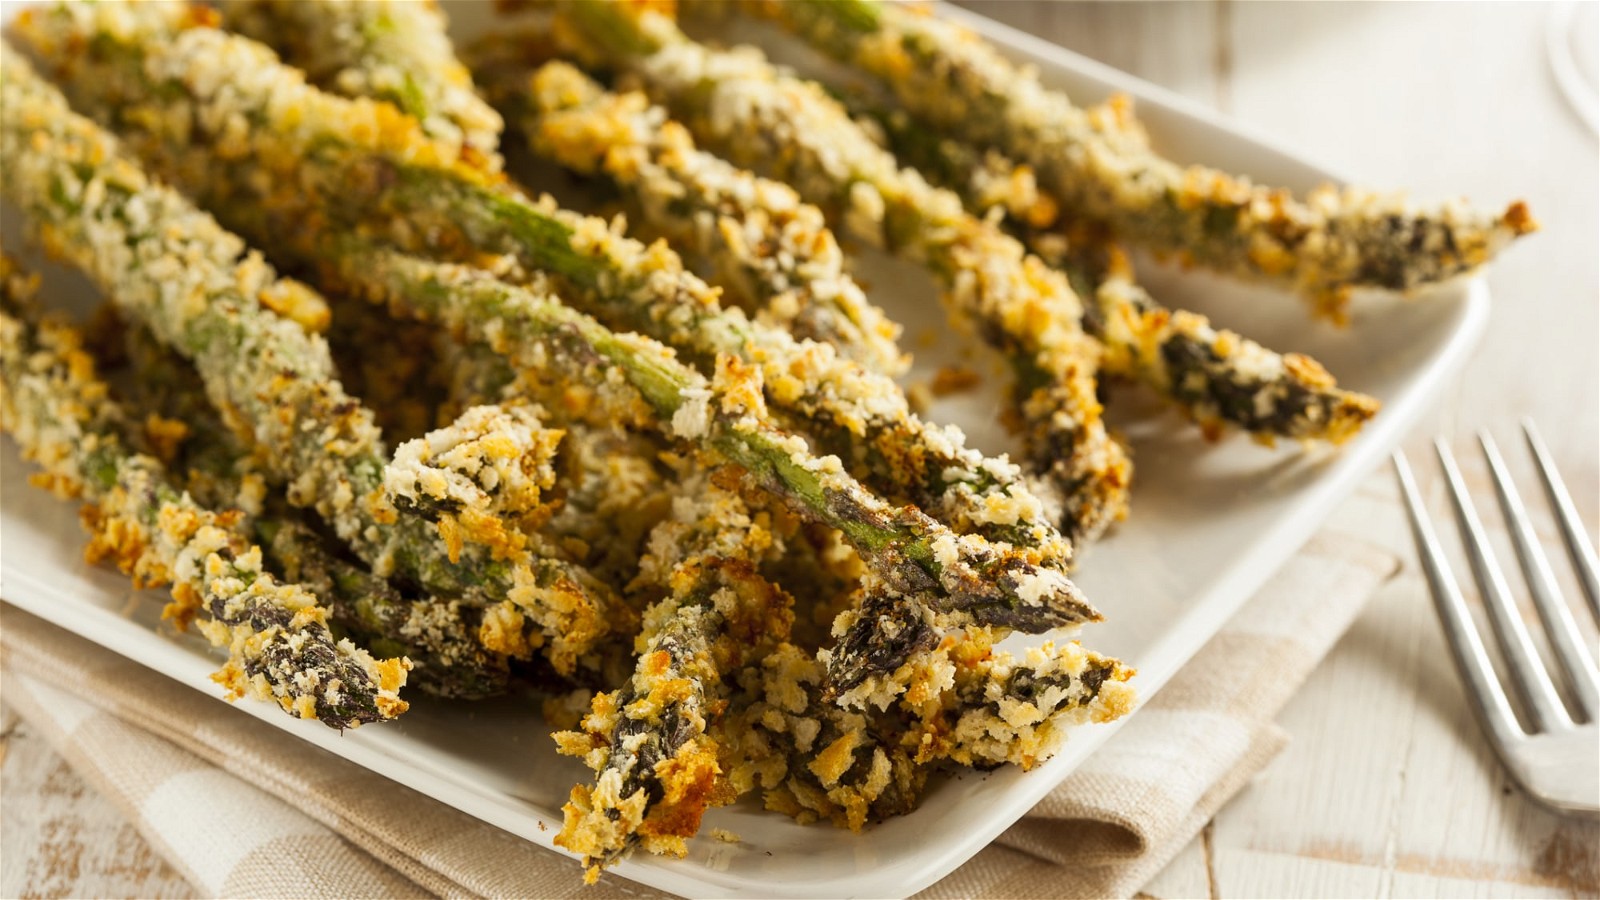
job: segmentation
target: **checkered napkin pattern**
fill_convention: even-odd
[[[200,894],[219,896],[367,897],[390,896],[659,896],[658,892],[610,874],[585,890],[576,863],[361,768],[20,611],[5,607],[0,625],[4,654],[0,698],[47,739],[87,781],[110,797]],[[1362,538],[1374,515],[1395,514],[1387,499],[1359,493],[1131,720],[1028,815],[978,855],[924,893],[929,897],[1127,897],[1154,875],[1282,748],[1287,738],[1271,720],[1357,615],[1366,599],[1399,568],[1395,554]]]

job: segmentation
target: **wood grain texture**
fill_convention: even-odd
[[[1600,508],[1600,202],[1596,145],[1555,91],[1543,49],[1546,4],[1182,3],[999,2],[970,2],[979,11],[1228,112],[1310,157],[1374,187],[1406,187],[1423,199],[1463,194],[1490,206],[1525,197],[1546,228],[1496,264],[1489,277],[1495,303],[1488,335],[1463,376],[1406,444],[1439,514],[1445,507],[1426,443],[1436,433],[1454,435],[1462,452],[1473,429],[1488,427],[1508,446],[1512,469],[1528,485],[1530,468],[1513,442],[1516,417],[1537,419],[1593,532]],[[1600,829],[1558,820],[1512,789],[1476,728],[1414,565],[1387,585],[1284,712],[1280,723],[1295,739],[1288,749],[1143,891],[1155,897],[1343,896],[1600,896]],[[5,859],[0,895],[182,895],[188,888],[100,801],[20,725],[0,739],[0,855]],[[1392,517],[1373,523],[1374,536],[1411,554],[1397,506]],[[1466,477],[1487,497],[1482,463],[1465,456]],[[1547,515],[1536,520],[1547,545],[1554,539]],[[1363,490],[1393,494],[1385,475]]]

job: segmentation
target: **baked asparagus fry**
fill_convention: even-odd
[[[1132,708],[1131,668],[1075,645],[1046,645],[1024,652],[1022,660],[993,648],[994,635],[983,629],[957,630],[941,638],[938,647],[916,659],[908,690],[881,708],[846,709],[828,700],[823,663],[786,644],[766,657],[754,691],[716,732],[727,749],[729,778],[740,791],[764,787],[767,807],[807,822],[822,817],[857,831],[869,820],[900,814],[914,808],[929,771],[943,761],[986,768],[1009,762],[1027,769],[1051,756],[1072,724],[1118,719]]]
[[[29,287],[8,258],[0,257],[0,377],[6,387],[0,402],[0,424],[45,471],[43,482],[59,496],[87,498],[84,520],[94,534],[86,557],[113,560],[142,587],[171,583],[173,600],[165,613],[185,623],[201,611],[200,629],[214,645],[228,648],[229,663],[212,677],[234,698],[246,695],[277,701],[288,712],[341,729],[393,718],[408,708],[397,692],[405,683],[408,664],[404,659],[379,660],[347,641],[335,641],[327,627],[328,611],[301,585],[279,582],[263,569],[261,550],[244,539],[234,527],[238,515],[205,509],[172,487],[159,460],[130,450],[119,435],[124,419],[73,328],[57,322],[35,320],[24,311]]]
[[[346,394],[334,376],[325,341],[267,309],[256,297],[287,289],[262,260],[178,193],[150,181],[107,134],[79,115],[9,47],[0,61],[0,151],[8,163],[0,174],[0,191],[27,214],[32,228],[51,252],[81,267],[131,320],[143,322],[159,339],[193,361],[211,397],[236,429],[249,435],[294,505],[312,507],[377,574],[416,582],[433,593],[470,595],[482,602],[512,601],[537,624],[559,672],[572,672],[581,654],[605,632],[609,590],[582,570],[552,553],[497,560],[476,552],[453,564],[426,521],[395,516],[378,496],[385,461],[382,441],[367,410]]]
[[[322,537],[287,515],[269,516],[258,519],[254,529],[270,561],[290,580],[303,583],[325,601],[333,623],[349,632],[377,652],[404,656],[413,666],[407,683],[426,693],[451,699],[479,699],[504,693],[509,676],[507,656],[487,649],[478,637],[484,611],[454,598],[407,598],[388,581],[332,553]]]
[[[1300,353],[1279,354],[1228,330],[1216,330],[1203,315],[1163,308],[1137,281],[1124,252],[1095,228],[1067,228],[1050,196],[1039,191],[1031,169],[997,153],[945,138],[898,110],[891,113],[867,112],[882,128],[896,157],[961,195],[971,211],[980,215],[997,206],[1004,208],[1010,225],[1038,254],[1063,270],[1091,301],[1084,327],[1107,347],[1101,370],[1140,381],[1175,403],[1211,437],[1232,424],[1266,443],[1278,438],[1342,442],[1356,433],[1379,409],[1376,399],[1342,389],[1318,362]]]
[[[752,513],[736,494],[718,487],[703,471],[682,482],[675,498],[673,516],[654,529],[638,580],[666,593],[647,613],[635,671],[621,690],[597,696],[581,730],[555,735],[562,752],[584,757],[597,774],[594,787],[574,787],[557,844],[584,855],[588,882],[598,877],[599,870],[638,844],[653,853],[685,854],[685,840],[696,833],[705,809],[733,799],[720,785],[719,746],[709,731],[726,704],[728,683],[739,669],[763,657],[789,634],[792,598],[758,573],[755,564],[775,546],[766,516]]]
[[[908,744],[917,747],[916,761],[946,760],[983,769],[1009,763],[1028,769],[1053,755],[1071,725],[1115,720],[1131,711],[1136,695],[1128,682],[1136,672],[1119,661],[1088,650],[1074,642],[1058,645],[1050,641],[1016,655],[993,648],[995,634],[984,629],[967,629],[946,639],[930,673],[945,665],[953,667],[953,683],[937,692],[918,690],[914,684],[902,705],[914,716]]]
[[[514,111],[534,150],[584,175],[602,172],[623,190],[653,229],[715,264],[719,285],[743,295],[756,310],[755,324],[789,331],[799,338],[828,343],[865,368],[888,374],[902,374],[908,360],[895,343],[899,330],[867,297],[845,268],[844,255],[818,208],[802,202],[789,186],[755,176],[696,148],[688,132],[639,94],[611,95],[571,65],[554,61],[530,77],[509,77],[503,85],[490,78],[485,84],[502,107]]]
[[[1106,433],[1094,384],[1098,350],[1081,328],[1082,305],[1064,276],[1045,265],[995,225],[967,214],[955,194],[930,187],[917,172],[899,169],[891,154],[876,145],[818,85],[779,72],[752,47],[723,52],[693,42],[668,18],[646,6],[574,0],[561,6],[582,53],[640,77],[648,93],[688,126],[702,145],[735,163],[790,183],[802,197],[823,209],[834,223],[862,240],[922,261],[943,285],[952,308],[1007,357],[1017,375],[1017,403],[1032,464],[1059,484],[1065,496],[1061,530],[1070,538],[1092,538],[1125,513],[1129,466],[1124,450]]]
[[[129,415],[125,437],[132,446],[149,444],[171,473],[185,473],[175,484],[202,506],[236,509],[243,514],[237,526],[257,539],[273,572],[312,591],[328,609],[332,624],[382,656],[405,657],[412,664],[406,686],[437,696],[470,699],[503,693],[509,675],[506,657],[483,647],[478,637],[483,611],[456,599],[429,597],[409,598],[387,581],[344,557],[268,493],[251,450],[226,428],[197,382],[193,368],[141,327],[123,327],[122,344],[128,376],[114,379],[126,395],[122,405]],[[349,311],[341,309],[335,323]]]
[[[956,430],[932,427],[910,415],[895,384],[842,360],[826,345],[797,343],[783,332],[755,327],[737,310],[721,310],[713,290],[688,272],[664,244],[647,248],[614,232],[603,221],[562,211],[551,202],[534,203],[470,168],[448,164],[449,149],[430,143],[404,118],[385,106],[329,96],[311,88],[253,41],[194,26],[162,4],[138,4],[113,18],[96,7],[68,6],[21,20],[18,32],[65,73],[76,103],[117,120],[127,138],[162,172],[186,185],[263,242],[294,242],[288,251],[314,262],[362,223],[330,221],[348,214],[404,243],[505,253],[561,278],[570,296],[612,321],[668,338],[709,365],[719,353],[748,355],[760,364],[768,394],[840,444],[841,453],[903,499],[922,505],[959,529],[1034,552],[1045,565],[1063,566],[1070,553],[1016,467],[966,449]],[[267,120],[239,142],[194,128],[164,129],[160,122],[227,122],[229,114]],[[212,76],[241,68],[253,72],[250,80],[236,84]],[[216,159],[242,155],[256,166],[231,166]],[[276,218],[276,225],[250,222],[265,211]],[[790,499],[814,507],[822,498]],[[280,177],[263,179],[256,164]],[[349,279],[371,279],[355,269]]]
[[[226,0],[219,5],[225,27],[281,48],[315,83],[354,96],[365,96],[390,102],[418,120],[428,135],[463,148],[463,157],[472,163],[497,172],[503,165],[497,149],[504,124],[499,114],[475,93],[470,73],[457,58],[449,37],[443,9],[429,0]]]
[[[1219,271],[1279,284],[1307,294],[1321,314],[1341,318],[1348,293],[1356,286],[1408,290],[1473,270],[1537,225],[1522,202],[1494,216],[1455,202],[1429,208],[1357,188],[1322,187],[1299,200],[1287,190],[1271,188],[1203,166],[1181,166],[1143,145],[1097,127],[1060,92],[1044,88],[1034,71],[1014,65],[973,32],[915,6],[874,0],[757,0],[742,5],[777,20],[817,48],[882,81],[905,109],[954,138],[1001,151],[1033,168],[1041,184],[1066,211],[1105,222],[1122,238]]]
[[[450,338],[440,355],[453,374],[450,404],[463,407],[536,398],[566,433],[555,462],[562,491],[559,506],[542,528],[640,613],[651,598],[642,599],[626,589],[637,573],[647,535],[670,512],[674,463],[680,460],[662,433],[629,428],[612,419],[607,403],[593,403],[594,391],[587,385],[538,377],[538,373],[519,372],[506,356],[481,343]],[[618,637],[632,638],[619,628]]]

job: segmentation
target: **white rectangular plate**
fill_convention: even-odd
[[[1381,461],[1460,363],[1485,326],[1489,296],[1481,279],[1455,283],[1413,300],[1358,299],[1354,326],[1342,331],[1310,322],[1302,302],[1276,292],[1145,264],[1145,282],[1168,306],[1194,309],[1279,351],[1305,351],[1325,363],[1344,385],[1379,397],[1385,409],[1360,436],[1341,449],[1264,448],[1237,436],[1213,444],[1131,387],[1118,387],[1109,406],[1111,419],[1131,441],[1137,468],[1131,520],[1086,554],[1079,582],[1108,616],[1082,640],[1137,666],[1141,696],[1152,696],[1314,531],[1336,502]],[[938,782],[915,813],[853,834],[824,826],[802,827],[750,800],[709,814],[706,824],[739,834],[737,845],[697,838],[684,861],[638,856],[616,867],[619,874],[669,891],[700,896],[879,896],[912,894],[952,871],[1019,818],[1113,733],[1115,725],[1078,729],[1056,757],[1029,773],[1010,769]],[[514,700],[452,705],[413,696],[414,708],[396,723],[339,734],[257,702],[239,705],[247,713],[530,841],[550,847],[570,787],[588,773],[578,762],[557,756],[535,708]],[[131,592],[124,577],[84,566],[74,510],[25,484],[27,470],[8,439],[0,450],[0,572],[5,600],[214,696],[221,692],[208,678],[219,658],[194,637],[177,635],[159,623],[160,592]],[[1134,96],[1157,145],[1174,156],[1304,190],[1334,177],[1178,96],[968,12],[947,9],[1083,104],[1119,91]],[[876,299],[906,326],[907,344],[919,357],[912,379],[927,378],[940,364],[974,357],[947,329],[931,281],[912,267],[867,255],[860,268]],[[1014,449],[992,420],[1004,379],[995,377],[977,393],[940,400],[930,416],[963,425],[975,445],[993,453]],[[46,297],[84,294],[82,283],[47,269]],[[7,215],[7,245],[16,248],[15,216]]]

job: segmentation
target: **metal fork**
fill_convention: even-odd
[[[1572,702],[1571,710],[1563,702],[1517,608],[1448,445],[1441,439],[1434,441],[1473,572],[1505,664],[1507,675],[1524,715],[1521,724],[1503,688],[1444,554],[1404,455],[1396,450],[1393,461],[1408,511],[1419,557],[1457,667],[1469,690],[1477,717],[1500,759],[1527,795],[1562,813],[1600,816],[1600,670],[1555,582],[1555,578],[1497,448],[1487,432],[1479,432],[1480,441],[1525,579]],[[1541,438],[1530,422],[1523,421],[1522,428],[1590,610],[1600,623],[1600,578],[1594,550]]]

